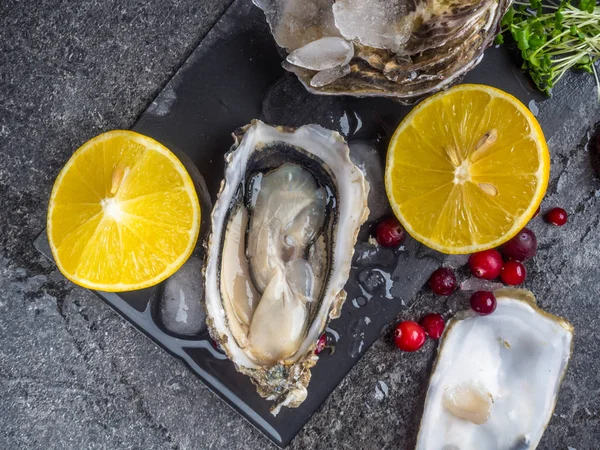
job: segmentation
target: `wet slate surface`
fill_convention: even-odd
[[[206,389],[186,369],[128,325],[89,292],[71,285],[33,249],[32,242],[45,223],[45,206],[54,177],[76,146],[103,130],[130,127],[229,4],[225,2],[176,1],[99,2],[4,1],[0,6],[0,195],[0,406],[0,448],[267,448],[269,442]],[[598,316],[600,242],[599,238],[600,184],[593,172],[590,151],[582,143],[600,116],[591,78],[572,74],[561,84],[553,99],[540,105],[540,116],[552,153],[552,182],[543,207],[562,205],[572,214],[569,224],[561,229],[550,227],[537,217],[532,224],[542,245],[538,256],[528,265],[529,277],[526,286],[534,291],[545,309],[568,318],[576,327],[575,352],[551,423],[539,448],[545,449],[595,449],[600,435]],[[434,348],[431,342],[417,355],[400,354],[392,349],[385,331],[293,442],[290,448],[412,448]],[[431,310],[448,311],[448,304],[423,289],[400,318],[413,318]]]

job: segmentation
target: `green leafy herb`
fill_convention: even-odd
[[[522,55],[523,61],[523,69],[527,70],[538,88],[549,95],[554,86],[569,69],[580,69],[593,74],[596,80],[599,101],[600,99],[600,81],[594,64],[600,57],[600,6],[596,6],[596,2],[591,0],[580,0],[578,6],[573,6],[570,0],[564,0],[559,3],[549,2],[542,4],[541,0],[530,0],[529,2],[515,1],[501,21],[502,32],[496,39],[496,44],[502,44],[505,40],[502,33],[510,33]]]

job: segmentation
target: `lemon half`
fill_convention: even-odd
[[[546,191],[549,177],[550,157],[542,129],[533,114],[515,97],[498,89],[482,85],[464,84],[430,97],[414,108],[398,127],[390,142],[387,157],[385,177],[386,191],[395,215],[414,238],[433,249],[450,254],[466,254],[497,247],[518,233],[533,216]]]
[[[198,238],[201,212],[193,181],[178,158],[158,141],[134,132],[115,130],[100,135],[87,142],[75,152],[57,177],[50,198],[47,220],[47,232],[51,250],[60,271],[71,281],[87,288],[113,292],[139,289],[155,285],[175,272],[191,254]]]

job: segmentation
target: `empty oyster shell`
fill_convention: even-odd
[[[212,336],[241,372],[251,377],[260,395],[275,401],[274,414],[283,406],[297,407],[306,397],[311,367],[319,360],[313,350],[328,321],[338,316],[346,295],[343,289],[348,277],[358,231],[368,216],[367,198],[369,189],[362,172],[350,160],[348,147],[340,135],[316,125],[304,126],[296,130],[270,126],[255,120],[236,134],[233,149],[226,156],[226,174],[212,214],[212,233],[208,242],[205,270],[205,302],[208,326]]]
[[[416,448],[420,450],[461,449],[535,449],[552,415],[558,393],[572,350],[573,329],[565,320],[542,311],[535,304],[535,299],[529,291],[514,289],[501,289],[496,291],[497,309],[489,316],[478,316],[471,312],[450,322],[444,334],[430,382]]]

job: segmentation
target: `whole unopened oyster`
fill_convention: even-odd
[[[309,91],[320,94],[394,97],[407,103],[448,86],[457,81],[480,61],[484,51],[492,42],[499,28],[500,20],[511,0],[323,0],[253,0],[263,10],[276,41],[291,54],[283,66],[296,74]],[[343,40],[353,45],[342,45]]]
[[[269,126],[256,120],[236,134],[234,147],[226,156],[226,174],[212,214],[212,232],[208,244],[205,271],[205,300],[208,327],[213,337],[241,372],[251,377],[260,395],[275,401],[274,414],[283,406],[297,407],[306,397],[311,368],[318,360],[314,349],[329,320],[338,316],[346,295],[343,289],[348,277],[358,231],[368,216],[367,198],[369,189],[362,172],[349,158],[349,148],[339,134],[315,125],[304,126],[296,130]]]

